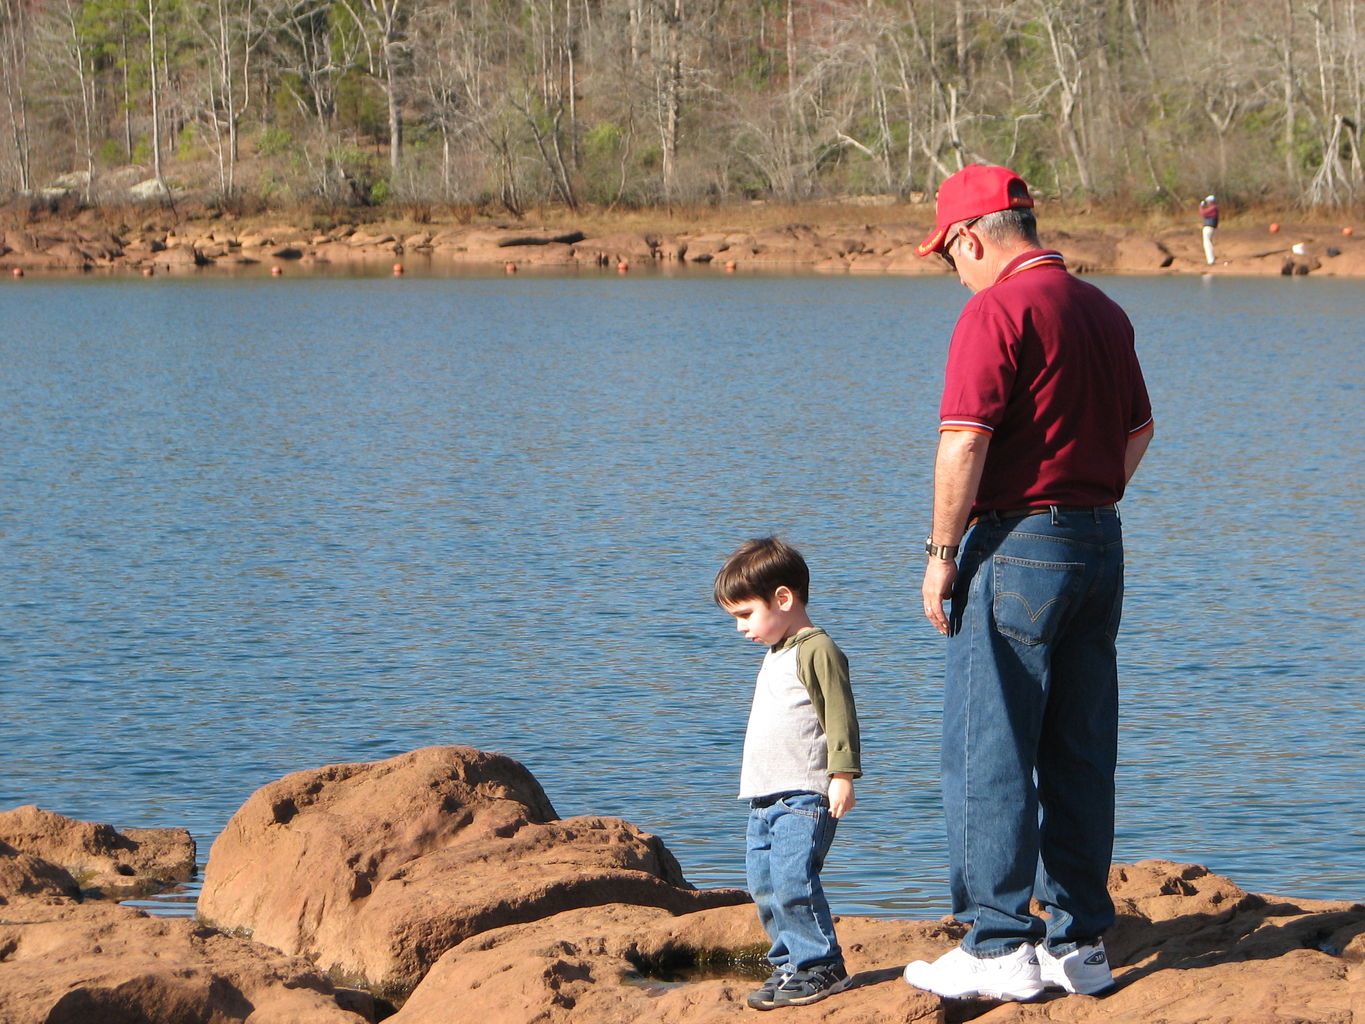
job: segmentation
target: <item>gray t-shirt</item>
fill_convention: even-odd
[[[785,792],[828,792],[830,774],[839,771],[861,776],[858,726],[845,656],[824,630],[814,626],[796,634],[766,654],[759,672],[745,738],[739,799],[754,799]]]

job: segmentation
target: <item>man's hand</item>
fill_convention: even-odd
[[[837,820],[843,817],[856,806],[853,778],[852,774],[842,773],[831,775],[828,796],[830,804],[830,813]]]
[[[949,629],[948,619],[944,609],[944,602],[951,597],[953,586],[957,576],[957,565],[953,560],[931,557],[926,568],[922,590],[924,613],[932,625],[943,635],[947,636]]]

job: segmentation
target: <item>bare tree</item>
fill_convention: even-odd
[[[236,172],[239,159],[241,120],[252,104],[257,51],[263,46],[269,34],[280,29],[273,17],[278,11],[257,0],[205,0],[210,18],[193,21],[198,35],[207,48],[208,73],[205,77],[204,117],[217,157],[220,193],[230,196],[237,192]]]
[[[408,54],[408,43],[405,30],[411,11],[411,0],[338,0],[341,7],[355,20],[366,46],[370,74],[379,84],[386,99],[388,122],[390,169],[396,177],[402,163],[403,128],[402,121],[403,90],[406,83],[404,67]]]
[[[32,188],[31,173],[31,144],[29,120],[30,110],[27,90],[29,30],[26,4],[21,0],[0,0],[0,84],[3,84],[19,190],[26,192]]]
[[[83,197],[92,203],[96,194],[95,128],[98,111],[93,47],[82,30],[80,5],[74,0],[61,0],[51,12],[47,27],[46,49],[53,67],[51,96],[71,101],[68,119],[75,131],[74,139],[76,155],[84,169]],[[75,95],[70,94],[74,85]]]

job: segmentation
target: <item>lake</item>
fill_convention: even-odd
[[[948,909],[937,769],[943,643],[922,618],[918,596],[946,338],[968,293],[948,278],[687,273],[370,276],[29,277],[0,283],[6,330],[0,341],[0,810],[30,802],[79,819],[190,829],[205,860],[211,840],[254,789],[288,772],[334,762],[379,759],[430,744],[464,744],[512,755],[537,775],[560,814],[615,814],[663,837],[695,885],[742,884],[744,808],[734,797],[745,719],[760,655],[710,602],[714,571],[741,539],[776,530],[804,551],[813,571],[811,612],[849,654],[866,747],[858,808],[841,828],[824,877],[836,912],[926,917]],[[1122,728],[1116,860],[1166,858],[1203,863],[1251,890],[1321,898],[1365,898],[1365,703],[1359,520],[1365,288],[1333,279],[1095,278],[1131,312],[1154,404],[1157,437],[1123,504],[1130,567],[1121,650]]]

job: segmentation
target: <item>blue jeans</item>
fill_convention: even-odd
[[[749,891],[756,904],[760,922],[773,942],[768,957],[775,968],[799,971],[823,964],[842,963],[842,954],[836,938],[831,912],[819,876],[838,824],[830,814],[827,798],[817,792],[790,793],[766,806],[751,806],[746,839],[746,869]]]
[[[954,917],[972,925],[962,945],[977,956],[1005,955],[1023,944],[1046,938],[1048,948],[1059,955],[1097,939],[1115,920],[1106,882],[1113,849],[1114,784],[1117,750],[1117,675],[1115,645],[1123,597],[1123,546],[1118,514],[1111,509],[1054,512],[978,523],[967,537],[952,598],[943,719],[942,773]],[[1035,896],[1049,915],[1046,924],[1029,910]]]

